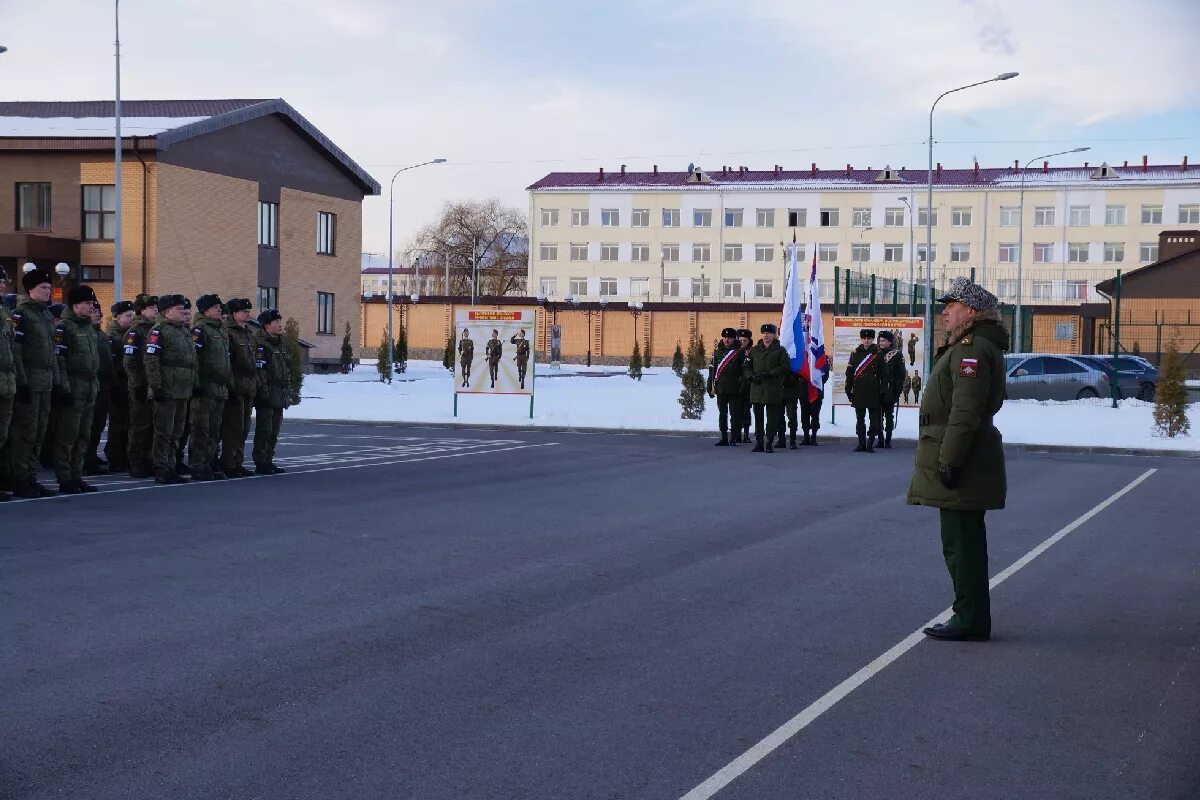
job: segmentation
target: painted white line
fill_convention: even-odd
[[[700,784],[682,796],[681,800],[707,800],[813,722],[856,689],[925,639],[923,628],[949,619],[953,610],[948,608],[850,676]],[[1042,542],[993,578],[989,585],[993,589],[1006,580],[1067,535],[1087,522],[1138,486],[1158,470],[1152,467],[1111,496]]]

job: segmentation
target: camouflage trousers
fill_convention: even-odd
[[[87,393],[73,394],[73,400],[70,406],[65,406],[60,403],[55,409],[54,469],[56,478],[60,484],[81,480],[84,462],[87,454],[93,417],[96,394],[94,390]]]
[[[282,420],[283,413],[282,409],[255,406],[255,425],[252,456],[256,468],[272,465]]]
[[[101,436],[108,422],[110,413],[110,402],[111,390],[109,386],[101,386],[98,391],[93,406],[93,413],[89,430],[89,436],[85,456],[85,462],[93,464],[97,462],[97,453]]]
[[[9,472],[9,454],[7,446],[9,438],[10,424],[15,403],[15,396],[0,396],[0,491],[5,491],[11,479]]]
[[[798,398],[791,398],[783,400],[779,432],[781,436],[785,433],[783,422],[786,417],[787,430],[793,435],[796,433],[798,425]]]
[[[130,402],[128,396],[122,391],[115,391],[111,394],[108,413],[108,433],[104,453],[111,466],[115,468],[124,468],[128,466],[128,447],[130,412]],[[98,441],[98,432],[93,430],[93,439]]]
[[[820,429],[820,414],[823,402],[823,398],[819,397],[814,401],[810,402],[807,398],[807,391],[802,390],[802,396],[800,400],[801,420],[801,424],[804,431],[810,431],[815,432]]]
[[[152,401],[142,401],[137,399],[131,389],[129,407],[129,421],[127,455],[128,463],[131,469],[149,472],[152,467],[152,461],[154,430],[154,405]]]
[[[36,480],[41,448],[48,423],[51,406],[51,390],[32,392],[31,400],[29,404],[15,403],[10,424],[9,463],[9,472],[12,480],[16,483],[30,483]]]
[[[250,427],[251,410],[253,406],[251,397],[231,394],[225,402],[221,427],[221,445],[222,467],[225,472],[234,472],[243,465],[245,446]]]
[[[780,403],[753,403],[753,410],[756,439],[764,437],[764,414],[766,418],[765,435],[767,439],[773,441],[778,431],[782,429],[783,421],[782,417],[783,407]]]
[[[187,417],[187,400],[154,400],[154,427],[153,466],[156,476],[174,472],[177,446],[186,429]]]
[[[189,456],[189,466],[193,472],[209,470],[213,467],[213,462],[217,447],[221,439],[221,428],[226,400],[218,398],[200,397],[192,399],[190,409],[191,429]]]
[[[719,433],[725,438],[732,427],[735,437],[740,434],[743,428],[742,422],[744,414],[741,393],[718,393],[716,397],[718,413],[718,421]]]

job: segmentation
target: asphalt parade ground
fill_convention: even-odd
[[[984,644],[925,641],[918,631],[951,603],[933,510],[904,506],[912,448],[857,455],[843,442],[762,456],[695,437],[466,430],[285,421],[277,476],[169,487],[115,476],[94,479],[101,492],[0,505],[0,798],[544,799],[983,798],[1200,798],[1200,550],[1196,459],[1010,453],[1008,509],[988,515],[993,584],[993,640]]]

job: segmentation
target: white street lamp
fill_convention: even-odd
[[[387,296],[388,310],[388,351],[389,363],[394,363],[394,337],[393,328],[394,306],[393,286],[394,256],[393,236],[394,202],[394,183],[400,173],[426,165],[445,163],[447,159],[437,158],[428,161],[403,167],[394,173],[389,184],[389,228],[388,261]]]
[[[119,0],[114,0],[115,90],[114,113],[114,192],[115,212],[113,288],[115,301],[121,301],[123,287],[123,219],[122,196],[123,185],[122,166],[121,108],[119,16]],[[144,293],[147,287],[141,287]]]
[[[915,276],[915,259],[914,236],[914,209],[908,197],[900,196],[899,198],[906,206],[910,223],[910,240],[909,244],[910,264],[908,279],[909,286],[908,291],[912,293]]]

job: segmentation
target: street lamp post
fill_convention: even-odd
[[[1021,172],[1019,210],[1018,260],[1017,265],[1017,279],[1014,323],[1016,340],[1015,349],[1020,350],[1023,342],[1022,325],[1023,273],[1023,238],[1024,216],[1024,199],[1026,176],[1029,166],[1035,161],[1047,159],[1061,155],[1083,152],[1091,149],[1087,146],[1035,157],[1026,162]]]
[[[993,78],[962,86],[942,93],[934,102],[930,109],[929,122],[927,191],[926,250],[926,282],[925,339],[928,358],[927,364],[931,369],[933,353],[935,349],[932,345],[933,333],[932,290],[932,226],[933,194],[933,117],[938,102],[947,95],[992,82],[1005,81],[1018,76],[1019,72],[1004,72]]]
[[[909,290],[911,293],[915,278],[915,257],[914,234],[914,210],[910,202],[909,198],[902,196],[898,198],[905,204],[907,209],[910,223],[910,240],[909,244],[910,264],[908,279]]]
[[[389,219],[388,264],[387,297],[388,311],[388,351],[389,363],[394,363],[394,335],[393,326],[394,308],[393,285],[394,261],[394,247],[393,243],[394,229],[394,183],[400,173],[426,165],[445,163],[447,159],[437,158],[432,160],[411,165],[401,168],[394,173],[389,184]]]
[[[859,236],[859,247],[857,248],[859,256],[856,260],[859,275],[862,276],[863,272],[863,260],[861,257],[861,252],[862,238],[865,233],[874,229],[869,226],[861,229]],[[858,311],[861,316],[862,310],[862,303],[863,299],[860,293],[858,305]],[[874,293],[874,276],[872,276],[872,283],[871,292]]]
[[[119,23],[119,0],[114,0],[115,66],[114,135],[114,192],[115,212],[113,288],[115,302],[122,300],[123,280],[123,219],[122,196],[123,191],[121,119],[121,85]],[[146,287],[142,287],[142,291],[146,292]]]

